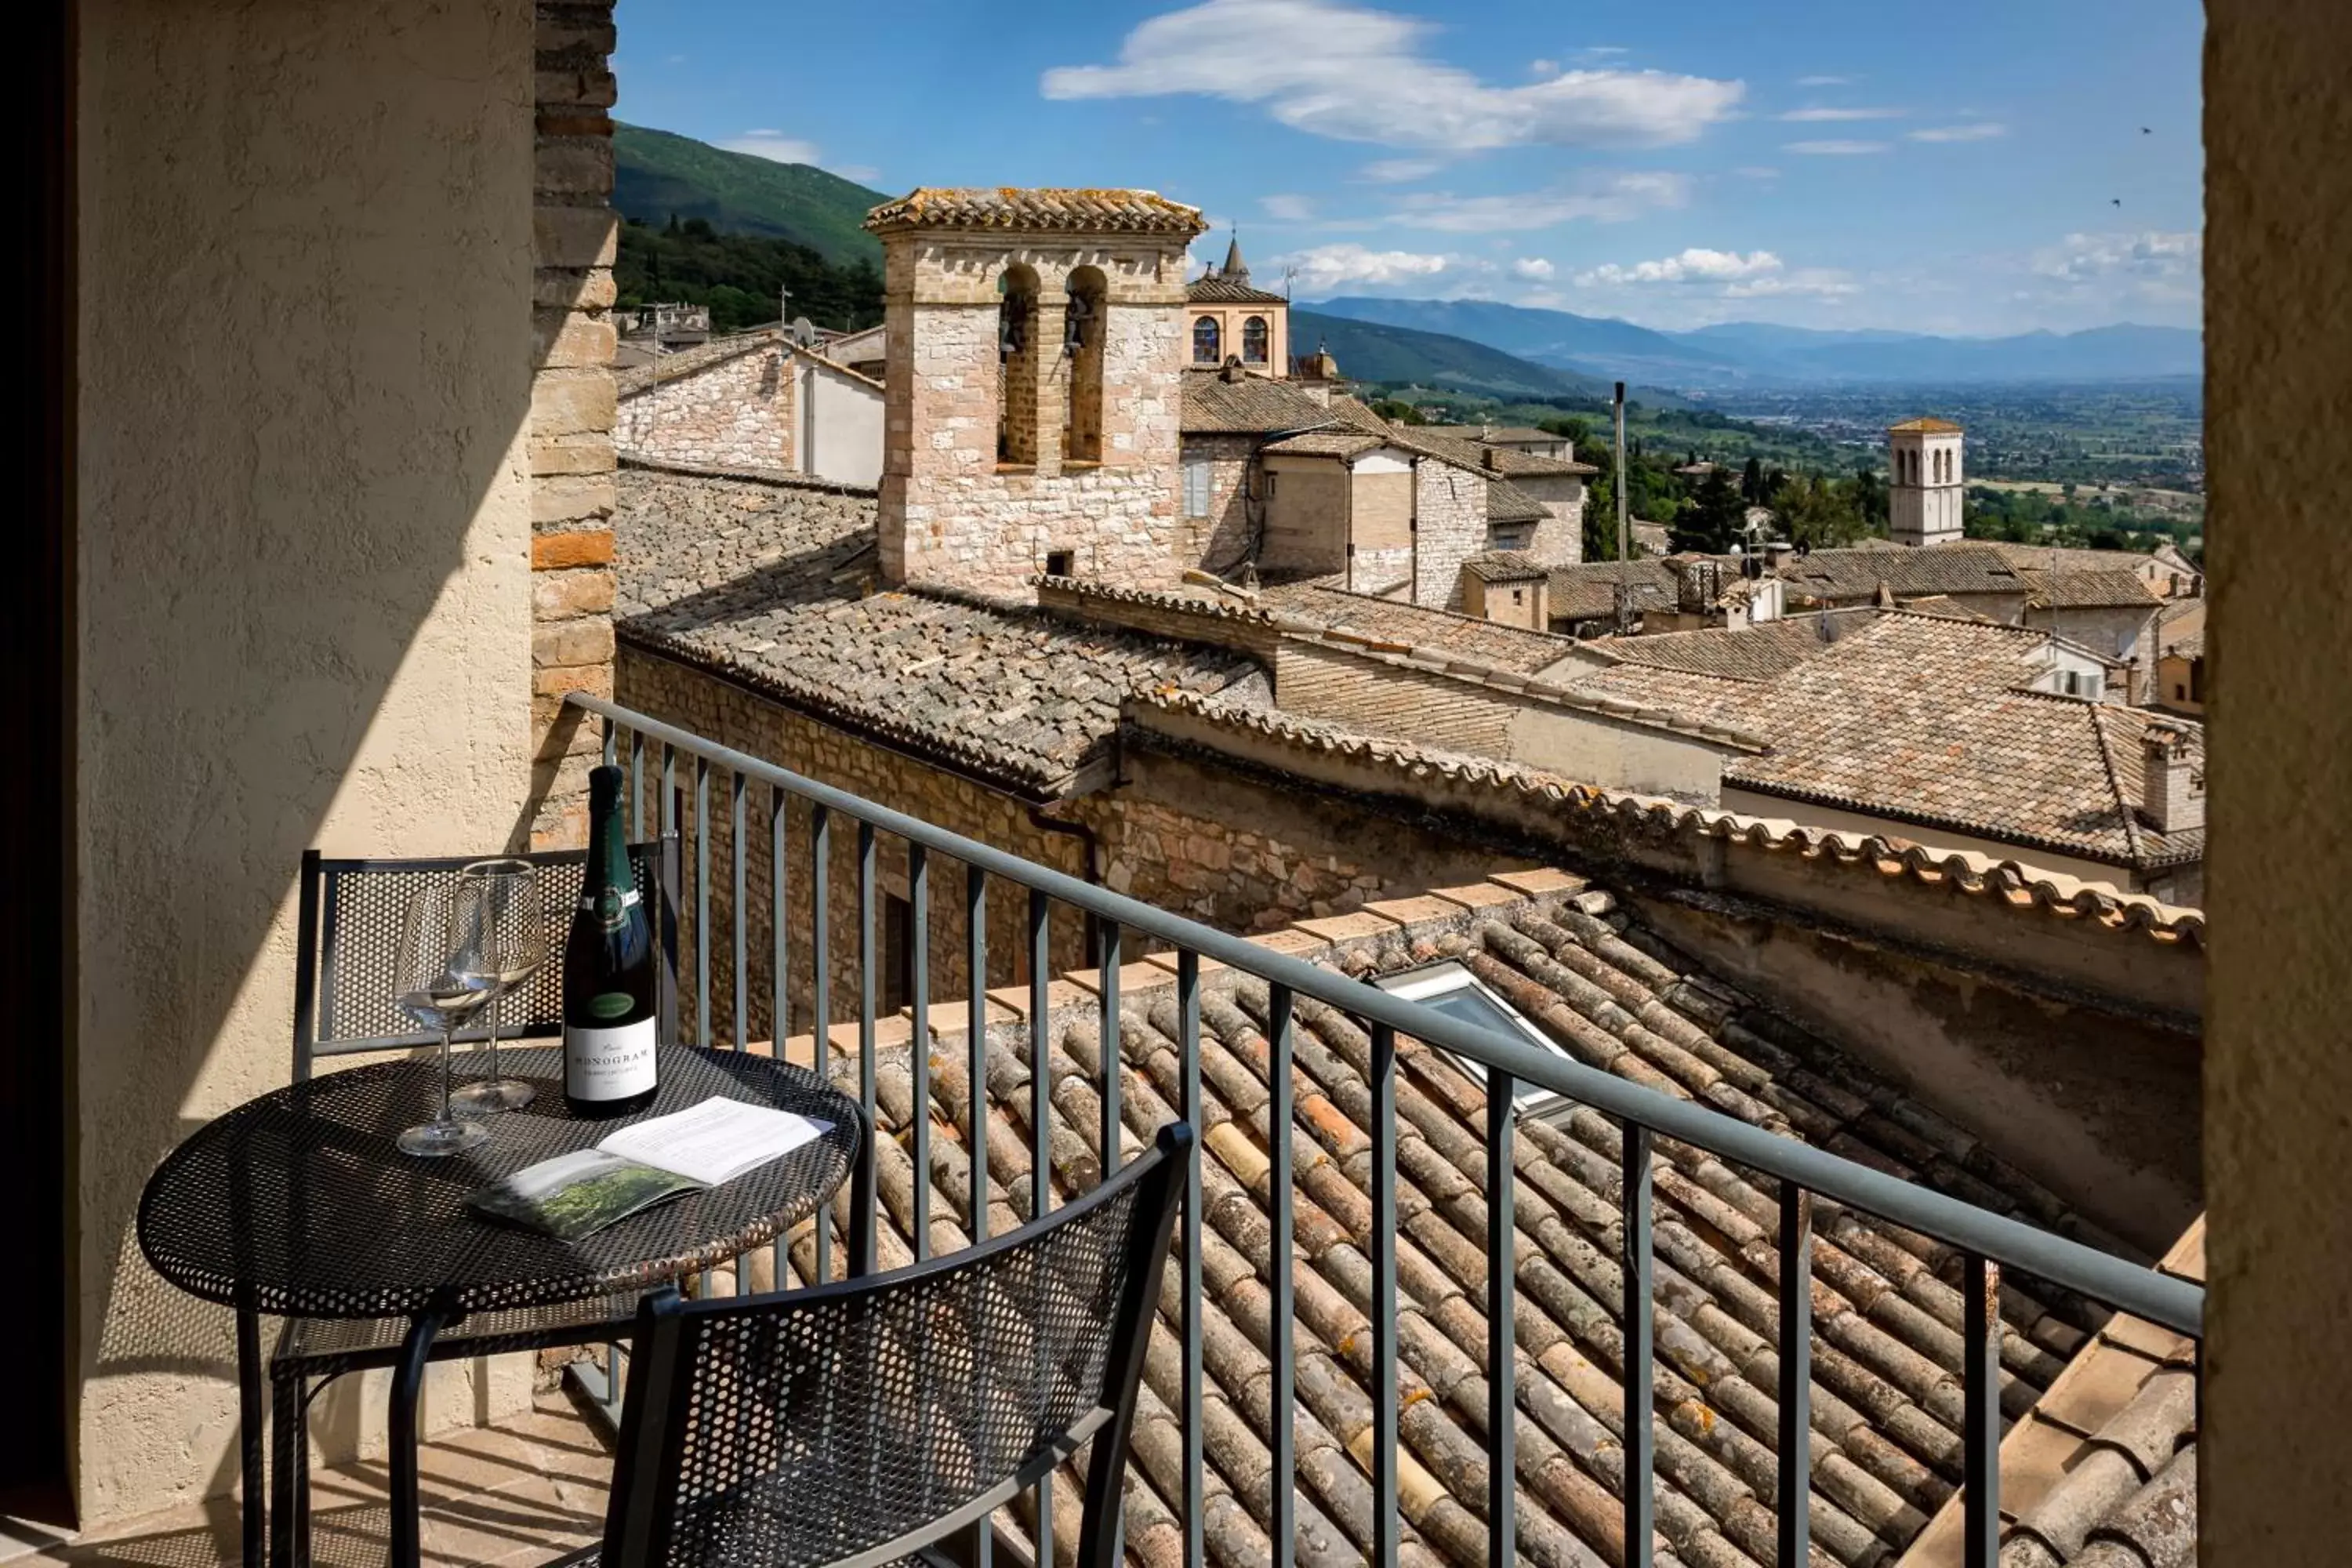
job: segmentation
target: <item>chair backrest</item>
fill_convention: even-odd
[[[439,1036],[419,1030],[394,1004],[393,977],[407,901],[423,887],[455,881],[462,868],[488,856],[401,859],[329,859],[313,848],[303,856],[299,890],[293,1047],[295,1082],[308,1079],[317,1058],[434,1045]],[[500,1038],[552,1036],[562,1032],[561,955],[584,872],[585,850],[561,850],[513,856],[540,868],[551,958],[528,987],[503,1002]],[[678,847],[675,836],[630,847],[639,890],[656,914],[662,965],[659,1031],[664,1041],[676,1037]],[[459,1039],[487,1038],[488,1016],[457,1036]]]
[[[1092,1439],[1079,1568],[1109,1568],[1118,1556],[1118,1510],[1135,1401],[1193,1132],[1180,1122],[1162,1128],[1153,1147],[1086,1196],[1001,1238],[885,1275],[779,1293],[687,1301],[667,1289],[640,1306],[602,1560],[604,1568],[855,1568],[889,1563],[983,1521]]]

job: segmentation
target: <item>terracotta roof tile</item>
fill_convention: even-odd
[[[1206,230],[1199,210],[1145,190],[1104,188],[923,187],[874,207],[864,221],[864,227],[878,235],[919,228],[1017,229],[1099,233],[1156,233],[1191,237]]]
[[[1549,568],[1528,552],[1518,551],[1490,551],[1473,555],[1464,562],[1463,571],[1485,583],[1501,583],[1548,580]]]
[[[1407,647],[1429,649],[1474,659],[1496,668],[1529,675],[1549,668],[1574,654],[1574,640],[1440,609],[1354,593],[1318,583],[1268,586],[1259,591],[1259,603],[1287,621],[1321,629],[1351,631]]]
[[[1622,581],[1633,584],[1636,612],[1644,607],[1673,607],[1678,588],[1674,570],[1659,558],[1646,557],[1626,562],[1591,562],[1551,568],[1549,589],[1549,613],[1555,620],[1584,621],[1613,614],[1615,584]]]
[[[1276,305],[1286,307],[1290,302],[1285,296],[1256,288],[1244,279],[1212,274],[1194,279],[1187,285],[1187,300],[1195,303],[1225,303]]]
[[[1265,1147],[1276,1135],[1295,1142],[1298,1510],[1304,1562],[1351,1562],[1369,1548],[1371,1499],[1362,1467],[1370,1425],[1368,1038],[1349,1018],[1307,998],[1295,1004],[1296,1123],[1267,1127],[1265,987],[1224,970],[1204,980],[1201,1000],[1206,1484],[1201,1516],[1214,1563],[1261,1562],[1268,1551],[1265,1279],[1273,1266]],[[1703,974],[1601,899],[1595,917],[1567,897],[1524,898],[1487,883],[1469,907],[1437,921],[1307,946],[1313,962],[1369,977],[1454,962],[1475,974],[1559,1050],[1680,1096],[1701,1096],[1779,1135],[1862,1149],[1906,1178],[2029,1215],[2038,1190],[1994,1160],[1962,1165],[1938,1150],[1970,1142],[1858,1065]],[[1684,1564],[1753,1568],[1771,1556],[1775,1426],[1771,1349],[1775,1197],[1768,1184],[1675,1144],[1657,1158],[1657,1523],[1667,1547]],[[1914,1537],[1961,1479],[1955,1255],[1916,1237],[1831,1205],[1817,1214],[1814,1544],[1828,1562],[1883,1563]],[[1518,1247],[1520,1552],[1530,1560],[1586,1567],[1616,1558],[1620,1336],[1614,1321],[1617,1128],[1596,1113],[1565,1105],[1520,1121],[1514,1150]],[[1485,1164],[1481,1086],[1446,1054],[1404,1039],[1398,1058],[1399,1341],[1407,1561],[1425,1565],[1484,1563]],[[994,1233],[1029,1213],[1031,1072],[1051,1074],[1049,1156],[1066,1198],[1100,1179],[1097,1029],[1091,1001],[1049,1016],[1041,1069],[1025,1026],[992,1027],[980,1102],[992,1148],[986,1204]],[[913,1174],[899,1131],[919,1113],[933,1121],[933,1250],[961,1246],[973,1203],[959,1143],[975,1107],[961,1049],[932,1052],[932,1104],[917,1107],[903,1052],[878,1060],[883,1267],[907,1260]],[[1171,1299],[1154,1327],[1128,1491],[1129,1561],[1173,1568],[1182,1502],[1179,1321]],[[1123,999],[1118,1037],[1127,1152],[1138,1151],[1180,1101],[1176,1005],[1167,986]],[[2042,1319],[2076,1310],[2021,1288],[2003,1292],[2013,1402],[2021,1411],[2052,1373],[2027,1337]],[[1883,1142],[1881,1106],[1900,1106],[1932,1136]],[[790,1254],[802,1279],[813,1275],[813,1245],[803,1237]]]
[[[1186,370],[1181,382],[1181,428],[1184,433],[1230,433],[1268,435],[1335,426],[1334,416],[1316,399],[1286,383],[1247,371],[1230,375],[1222,370]]]

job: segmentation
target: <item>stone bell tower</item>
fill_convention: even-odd
[[[1962,485],[1963,430],[1958,424],[1925,416],[1891,426],[1889,433],[1890,482],[1890,539],[1900,544],[1924,546],[1955,542],[1963,539]]]
[[[927,576],[1006,589],[1046,570],[1145,582],[1172,580],[1185,563],[1176,560],[1186,246],[1205,228],[1197,210],[1146,191],[1103,189],[922,188],[873,209],[865,225],[884,243],[886,419],[878,523],[883,574],[893,584]]]

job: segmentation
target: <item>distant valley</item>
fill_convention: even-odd
[[[2201,335],[2190,330],[2124,324],[2064,334],[2041,331],[1995,338],[1957,338],[1881,331],[1824,331],[1742,321],[1677,332],[1656,331],[1622,321],[1474,300],[1431,300],[1349,296],[1311,302],[1311,310],[1323,315],[1454,336],[1571,374],[1696,392],[1717,392],[1753,387],[1878,384],[1953,384],[2042,382],[2088,383],[2200,376]]]

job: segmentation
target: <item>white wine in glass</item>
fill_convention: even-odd
[[[489,987],[488,1076],[465,1084],[455,1092],[452,1102],[461,1114],[479,1116],[522,1109],[531,1103],[535,1091],[530,1081],[503,1076],[499,1065],[499,1038],[504,998],[525,988],[543,965],[547,953],[546,919],[537,871],[531,863],[512,858],[476,861],[460,870],[460,885],[473,890],[481,924],[481,942],[468,957],[479,979]]]

